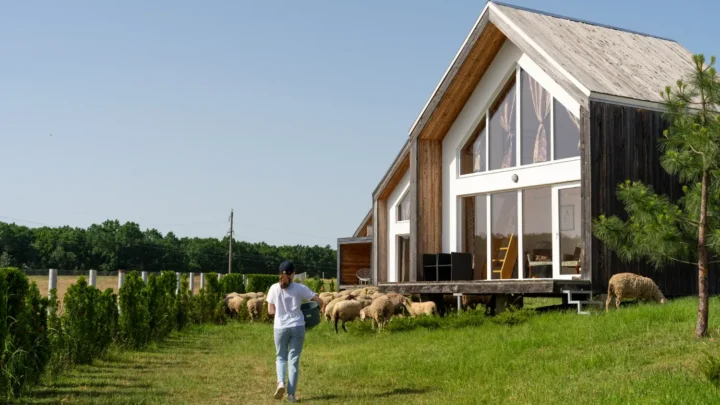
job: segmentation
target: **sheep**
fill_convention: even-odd
[[[376,299],[381,296],[384,296],[384,294],[379,292],[376,292],[371,295],[370,296],[372,300]]]
[[[333,293],[327,292],[321,292],[319,295],[320,298],[327,297],[333,297]]]
[[[461,303],[463,310],[466,310],[468,307],[472,309],[476,309],[477,305],[480,304],[487,306],[489,303],[492,295],[463,295],[461,298]]]
[[[430,300],[426,302],[413,302],[406,305],[406,308],[412,317],[419,315],[427,315],[432,316],[438,313],[436,304]]]
[[[619,273],[612,276],[609,281],[608,290],[608,296],[606,302],[606,312],[608,312],[611,301],[614,295],[616,299],[616,309],[619,309],[622,298],[635,298],[654,301],[665,304],[665,297],[652,279],[631,273]]]
[[[226,299],[227,309],[230,315],[236,314],[240,313],[242,306],[246,304],[246,299],[242,297],[238,296],[233,296]]]
[[[258,296],[258,293],[250,292],[246,293],[244,295],[246,299],[251,299],[260,298],[260,296]]]
[[[328,303],[325,307],[325,317],[327,321],[330,321],[332,313],[332,310],[337,303],[346,299],[348,297],[346,296],[340,296],[342,297],[335,298]]]
[[[342,296],[346,296],[350,295],[355,291],[353,290],[344,290],[340,292],[341,297]]]
[[[332,310],[331,318],[335,325],[336,335],[338,332],[338,322],[342,320],[342,328],[346,333],[345,323],[352,321],[358,317],[362,308],[362,303],[351,296],[346,299],[336,303]]]
[[[326,307],[333,299],[333,297],[331,296],[322,296],[322,294],[319,298],[323,301],[323,307]]]
[[[254,298],[247,301],[248,312],[252,321],[259,319],[262,313],[264,298]]]
[[[376,323],[381,331],[382,328],[393,315],[394,307],[389,298],[382,296],[372,301],[370,305],[364,308],[360,312],[360,317],[363,323],[368,316],[371,320],[371,325],[374,330]]]
[[[408,298],[401,294],[392,292],[387,294],[386,296],[392,303],[394,308],[393,315],[402,314],[405,309],[406,311],[406,306],[409,302]]]

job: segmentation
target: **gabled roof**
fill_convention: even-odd
[[[410,129],[409,139],[373,194],[375,199],[381,199],[391,192],[397,178],[406,170],[408,147],[414,138],[442,141],[505,40],[512,42],[584,108],[588,108],[590,98],[608,96],[623,103],[640,105],[663,102],[660,92],[667,86],[686,76],[693,68],[691,53],[675,41],[649,35],[514,6],[489,0],[435,89]]]
[[[686,76],[693,68],[692,53],[675,41],[641,33],[545,13],[495,2],[491,7],[491,12],[501,13],[532,40],[565,70],[591,92],[625,98],[659,103],[663,101],[660,93],[666,86],[675,84],[678,79]]]
[[[361,223],[354,233],[352,237],[358,237],[362,235],[367,237],[367,234],[363,232],[366,231],[367,226],[371,224],[372,223],[373,213],[373,209],[371,208],[370,210],[363,219]]]

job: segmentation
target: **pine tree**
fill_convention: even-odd
[[[696,337],[707,337],[709,296],[708,291],[708,265],[712,263],[709,256],[720,257],[720,162],[720,80],[714,67],[715,57],[706,65],[704,55],[693,55],[694,69],[685,81],[679,80],[675,88],[667,87],[662,94],[666,111],[664,115],[670,125],[660,140],[661,164],[665,171],[674,176],[683,184],[683,196],[677,201],[672,201],[666,196],[656,194],[651,187],[640,182],[627,181],[618,187],[618,197],[624,205],[628,216],[627,222],[615,216],[609,218],[602,216],[594,220],[593,229],[594,234],[616,252],[623,261],[645,259],[659,268],[671,263],[686,263],[690,260],[696,261],[698,269],[698,293],[699,299]]]

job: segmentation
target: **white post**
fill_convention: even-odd
[[[220,281],[222,277],[222,274],[220,273],[217,274],[218,281]]]
[[[120,289],[124,284],[125,274],[123,270],[118,270],[118,293]]]
[[[48,295],[50,295],[50,291],[54,289],[57,289],[57,269],[49,269],[49,276],[48,291]]]
[[[460,293],[454,293],[453,295],[457,297],[457,306],[458,314],[461,310],[462,306],[461,302],[462,296],[464,294]]]
[[[189,288],[190,294],[192,297],[194,290],[194,274],[195,273],[191,272],[189,274]]]
[[[180,290],[181,278],[181,274],[180,272],[176,272],[177,281],[176,290],[176,295],[178,294]]]
[[[142,271],[141,274],[142,279],[145,284],[147,284],[148,280],[148,272],[146,271]]]
[[[89,270],[89,285],[95,287],[97,286],[97,270]]]
[[[202,290],[205,286],[205,275],[204,273],[200,273],[200,289]]]

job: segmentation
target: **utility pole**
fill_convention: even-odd
[[[230,221],[229,242],[229,252],[228,256],[229,260],[228,267],[228,273],[230,274],[232,271],[232,253],[233,231],[233,211],[231,208],[231,212],[229,220]]]

